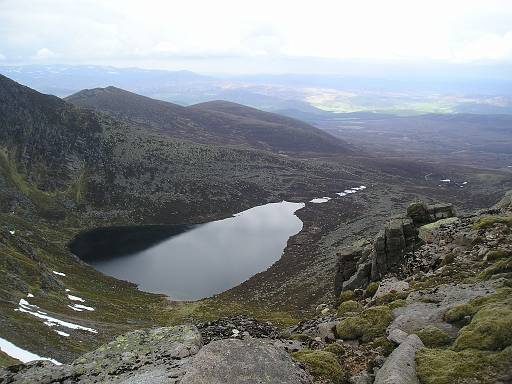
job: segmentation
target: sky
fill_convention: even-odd
[[[512,0],[317,0],[313,1],[285,0],[232,1],[228,0],[143,0],[0,0],[0,65],[67,63],[72,64],[92,64],[170,69],[186,69],[203,72],[255,73],[260,72],[334,72],[344,64],[366,62],[390,62],[410,65],[429,62],[443,65],[512,64]]]

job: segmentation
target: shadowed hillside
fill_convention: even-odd
[[[81,91],[65,99],[78,106],[89,108],[104,112],[116,117],[126,119],[148,127],[155,128],[172,137],[189,140],[198,143],[228,145],[267,150],[274,152],[332,154],[349,153],[353,151],[348,144],[306,123],[290,118],[229,102],[218,101],[199,104],[189,107],[183,107],[172,103],[156,100],[113,87],[107,87]]]

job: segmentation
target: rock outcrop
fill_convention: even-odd
[[[405,255],[414,251],[420,240],[418,234],[420,227],[438,220],[450,218],[455,216],[455,210],[451,204],[436,204],[428,205],[422,202],[415,202],[408,206],[406,217],[393,217],[376,236],[371,244],[366,240],[357,241],[352,247],[341,250],[338,254],[337,272],[335,279],[335,288],[337,296],[342,290],[352,290],[366,287],[369,282],[379,280],[389,271],[399,269],[404,263]]]
[[[274,345],[272,341],[250,338],[217,340],[203,347],[201,334],[195,326],[181,325],[179,326],[136,331],[118,337],[113,341],[79,358],[69,365],[58,365],[45,361],[39,361],[11,366],[0,371],[0,383],[26,384],[31,383],[45,384],[63,382],[67,384],[100,382],[134,384],[140,383],[149,384],[215,384],[276,383],[304,384],[312,382],[310,376],[296,364],[285,350]]]

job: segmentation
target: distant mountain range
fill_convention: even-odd
[[[335,138],[329,134],[304,122],[272,113],[264,112],[247,106],[225,101],[215,101],[198,104],[188,107],[153,99],[113,87],[107,87],[81,91],[66,98],[67,101],[78,106],[88,108],[107,113],[116,118],[129,120],[138,124],[155,128],[172,137],[205,144],[232,145],[278,152],[323,153],[348,153],[353,150],[340,139]]]
[[[512,82],[503,70],[493,74],[482,70],[475,79],[468,74],[458,76],[455,72],[450,76],[441,77],[425,72],[410,76],[399,71],[374,76],[351,74],[337,75],[292,74],[230,76],[226,75],[207,76],[187,71],[152,70],[136,68],[122,68],[88,65],[32,65],[28,66],[0,66],[0,73],[42,92],[56,95],[60,97],[68,96],[81,90],[113,86],[153,98],[183,105],[190,105],[212,100],[226,100],[273,112],[301,118],[303,113],[319,115],[364,111],[405,115],[416,115],[420,113],[457,113],[512,114]]]

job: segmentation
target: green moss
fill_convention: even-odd
[[[386,305],[392,310],[393,310],[397,308],[405,306],[407,304],[406,300],[402,299],[397,299],[399,300],[395,300],[388,304]]]
[[[310,336],[300,333],[294,333],[290,335],[289,339],[294,340],[300,341],[307,344],[312,341],[312,338]]]
[[[350,312],[359,312],[362,310],[362,306],[356,301],[352,300],[350,300],[341,303],[338,308],[338,316],[342,316]]]
[[[365,291],[364,296],[366,298],[370,298],[374,296],[377,291],[379,287],[379,283],[377,282],[371,282],[367,287]]]
[[[375,306],[367,309],[357,316],[354,316],[343,319],[337,324],[336,329],[337,335],[342,339],[361,339],[362,342],[368,342],[377,337],[384,335],[386,329],[393,319],[392,317],[391,310],[386,306]]]
[[[379,297],[375,300],[378,305],[381,305],[390,303],[397,300],[406,299],[409,293],[410,292],[404,291],[399,292],[393,291],[391,291]]]
[[[418,351],[416,355],[417,372],[419,380],[423,384],[465,384],[470,383],[489,384],[499,382],[499,378],[508,374],[512,367],[512,348],[510,347],[501,352],[497,353],[473,350],[468,350],[457,352],[446,349],[429,349],[425,348]]]
[[[442,261],[442,265],[448,265],[454,263],[455,259],[456,259],[456,255],[453,253],[451,252],[447,254],[446,255]]]
[[[0,349],[0,368],[8,367],[9,366],[18,364],[22,363],[19,360],[15,359],[10,356],[6,354],[2,351]]]
[[[448,334],[444,331],[434,326],[428,326],[417,332],[417,336],[421,339],[425,346],[430,348],[435,347],[441,347],[449,344],[453,341]]]
[[[329,352],[334,354],[338,356],[342,356],[344,355],[346,351],[345,350],[340,344],[336,343],[332,343],[323,348],[323,351]]]
[[[492,262],[510,257],[512,255],[510,251],[502,249],[498,249],[496,250],[492,250],[486,253],[485,257],[486,261]]]
[[[396,346],[394,343],[389,340],[384,336],[379,336],[381,337],[377,337],[371,344],[371,347],[375,349],[380,348],[385,356],[387,356],[392,353]]]
[[[478,311],[474,316],[470,324],[462,328],[454,344],[454,349],[459,351],[466,349],[475,349],[497,351],[512,345],[512,307],[498,304],[488,305]]]
[[[306,350],[308,349],[291,354],[295,359],[305,364],[313,375],[317,378],[323,379],[335,384],[341,384],[344,379],[344,372],[334,353],[321,350]]]
[[[477,310],[470,304],[460,304],[450,309],[444,314],[444,318],[447,322],[452,323],[460,322],[469,316],[470,318]]]
[[[488,279],[493,275],[501,273],[507,273],[512,272],[512,257],[511,257],[507,259],[502,259],[497,261],[493,264],[480,273],[478,276],[479,279],[484,280]]]
[[[507,225],[508,226],[512,226],[512,216],[508,215],[491,215],[489,216],[483,216],[478,219],[474,224],[473,222],[473,227],[476,229],[483,229],[491,227],[495,224],[498,223],[502,223]]]
[[[342,291],[340,294],[339,299],[341,303],[347,301],[356,299],[356,296],[352,290],[345,290],[347,291]]]

